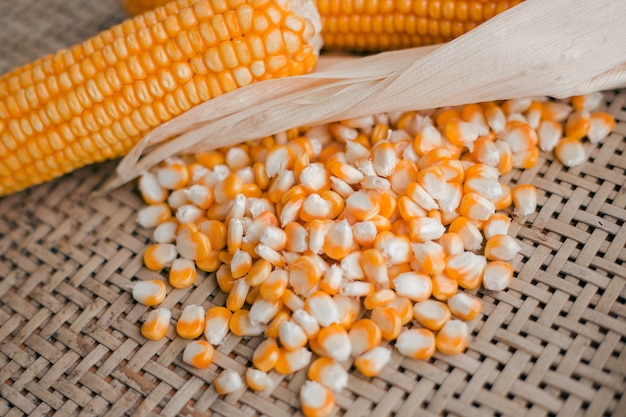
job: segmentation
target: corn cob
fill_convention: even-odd
[[[375,0],[366,2],[359,0],[316,0],[316,4],[322,20],[322,33],[325,50],[343,50],[372,52],[413,47],[447,42],[467,32],[483,22],[523,1],[524,0],[393,0],[389,1]],[[121,0],[130,15],[139,14],[172,0]]]
[[[310,72],[316,64],[316,50],[312,45],[315,34],[314,23],[272,0],[180,0],[124,22],[74,47],[43,58],[0,77],[0,196],[52,179],[84,165],[125,155],[141,137],[160,124],[209,99],[257,81]]]

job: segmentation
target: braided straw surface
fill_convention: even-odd
[[[147,343],[138,330],[147,308],[131,300],[131,281],[159,275],[142,267],[142,255],[151,233],[135,225],[135,216],[142,203],[132,183],[96,198],[89,194],[113,175],[115,161],[81,169],[56,181],[0,199],[0,416],[78,415],[85,416],[299,416],[298,392],[306,377],[305,370],[287,377],[272,374],[277,386],[262,395],[244,390],[220,398],[211,383],[224,368],[244,372],[259,340],[229,336],[217,350],[214,365],[199,371],[182,362],[181,353],[186,342],[176,336],[173,327],[165,340]],[[428,362],[411,361],[394,351],[392,360],[378,378],[368,380],[352,370],[347,388],[337,395],[337,416],[625,416],[626,411],[626,90],[607,93],[602,109],[614,115],[619,123],[614,133],[599,145],[585,144],[590,159],[580,167],[567,169],[546,154],[532,170],[512,172],[505,179],[511,183],[532,183],[540,190],[537,213],[513,222],[510,233],[518,238],[523,249],[513,262],[517,276],[505,293],[475,292],[484,301],[483,313],[470,324],[472,339],[466,354],[450,357],[438,354]],[[115,0],[0,0],[0,72],[77,42],[124,19],[124,12]],[[211,277],[203,274],[192,288],[171,291],[164,304],[177,320],[183,305],[194,303],[207,307],[223,303],[225,297]]]

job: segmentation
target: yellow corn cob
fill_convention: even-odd
[[[524,0],[373,0],[365,2],[361,0],[315,0],[322,19],[324,46],[326,50],[379,51],[406,48],[447,42],[465,33],[485,21],[519,3]],[[122,0],[123,5],[131,15],[138,14],[172,0]]]
[[[316,51],[308,42],[316,34],[311,21],[283,8],[275,0],[178,0],[155,10],[128,20],[74,47],[43,58],[0,77],[0,196],[49,180],[87,164],[124,155],[145,134],[160,124],[209,99],[256,81],[310,72],[316,63]]]

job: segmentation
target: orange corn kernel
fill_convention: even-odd
[[[201,340],[195,340],[189,342],[185,347],[182,358],[184,362],[190,364],[196,368],[203,369],[209,367],[213,362],[215,351],[213,347],[209,342]]]
[[[261,285],[270,275],[273,269],[273,267],[271,263],[264,259],[258,259],[253,263],[248,272],[245,278],[250,286],[255,287]],[[232,263],[231,266],[232,269]]]
[[[155,271],[159,271],[168,266],[177,258],[178,254],[175,244],[163,243],[149,245],[144,254],[143,259],[146,267],[151,270]]]
[[[160,224],[170,219],[172,215],[170,207],[165,203],[160,202],[153,204],[149,205],[139,210],[137,214],[137,222],[141,227],[146,228],[154,228]]]
[[[207,340],[213,345],[220,345],[227,335],[229,331],[229,323],[233,313],[225,307],[215,306],[208,310],[205,316],[205,323],[204,334]]]
[[[460,234],[452,232],[447,232],[442,235],[437,241],[443,249],[446,256],[461,253],[465,250],[463,240]]]
[[[255,391],[264,391],[272,387],[274,383],[270,376],[266,373],[260,370],[252,368],[248,368],[246,371],[245,376],[246,385],[251,389]]]
[[[426,360],[432,357],[435,351],[436,346],[435,341],[435,336],[431,330],[424,328],[415,328],[403,331],[399,334],[395,344],[395,346],[402,355],[419,360]]]
[[[250,285],[243,279],[236,279],[233,285],[231,290],[228,294],[225,305],[230,311],[234,312],[240,310],[243,306],[245,304],[246,298],[250,289]]]
[[[327,327],[334,323],[339,323],[339,312],[336,303],[330,295],[321,291],[316,291],[307,298],[304,303],[304,309],[314,317],[315,317],[322,327]]]
[[[331,358],[327,357],[320,357],[311,363],[307,372],[308,378],[320,384],[334,392],[338,392],[345,388],[348,382],[348,373],[338,362]]]
[[[199,231],[206,235],[209,239],[211,248],[214,250],[221,250],[225,248],[227,243],[227,227],[223,222],[215,220],[206,220],[199,223],[198,226]]]
[[[252,362],[255,367],[264,372],[268,372],[273,369],[279,357],[279,347],[275,338],[269,338],[262,341],[256,348],[253,353]]]
[[[482,311],[482,305],[481,301],[462,292],[459,292],[453,296],[447,301],[449,309],[453,315],[463,320],[468,321],[472,320]]]
[[[420,266],[423,271],[430,275],[440,274],[445,269],[445,260],[446,254],[442,245],[432,241],[427,241],[422,243],[417,243],[413,245],[414,258]]]
[[[327,352],[328,356],[338,361],[344,361],[348,359],[351,353],[351,340],[346,329],[338,324],[333,324],[329,326],[321,328],[317,336],[317,342],[322,349]]]
[[[253,300],[248,300],[251,306],[249,314],[250,321],[254,324],[259,323],[268,324],[278,313],[282,307],[282,302],[279,300],[270,301],[260,296]]]
[[[481,285],[483,272],[486,264],[486,260],[484,256],[475,254],[472,252],[465,252],[460,254],[448,256],[446,259],[446,263],[445,272],[447,276],[457,281],[458,285],[466,289],[473,289],[477,288]]]
[[[370,219],[379,213],[380,207],[378,202],[374,197],[363,191],[358,191],[351,194],[347,199],[345,205],[345,209],[348,214],[358,221],[364,221]]]
[[[387,348],[380,346],[378,346],[362,354],[355,359],[354,364],[355,368],[362,374],[367,377],[374,377],[378,375],[387,364],[391,358],[391,351]]]
[[[334,222],[329,228],[325,236],[323,246],[323,250],[326,255],[332,259],[336,260],[340,260],[346,256],[354,247],[354,240],[350,224],[346,220],[342,221]]]
[[[536,210],[537,202],[537,190],[532,184],[522,184],[514,187],[511,192],[513,201],[515,207],[514,214],[522,217],[530,215]]]
[[[485,256],[488,260],[503,261],[511,261],[519,252],[521,248],[516,239],[506,234],[498,234],[487,240],[484,251]]]
[[[148,339],[153,340],[160,340],[165,336],[169,328],[171,317],[171,311],[165,308],[159,308],[151,311],[147,316],[141,328],[141,334]]]
[[[400,332],[402,327],[402,321],[398,312],[394,309],[390,307],[375,307],[371,313],[371,319],[377,324],[381,331],[382,338],[386,340],[394,340]]]
[[[507,288],[513,277],[514,272],[513,267],[510,263],[501,261],[491,261],[493,262],[488,262],[485,268],[483,276],[483,285],[487,290],[496,291],[501,291]]]
[[[160,186],[169,190],[175,190],[183,188],[187,183],[189,179],[189,173],[186,166],[180,162],[174,162],[164,166],[162,166],[157,169],[156,174],[157,180]]]
[[[243,250],[239,249],[234,253],[230,262],[231,272],[233,278],[237,279],[245,276],[251,270],[252,266],[252,260],[251,255],[247,252]]]
[[[177,288],[186,288],[190,286],[194,283],[197,276],[196,264],[192,260],[184,258],[179,258],[174,260],[171,266],[169,274],[169,282],[172,287]]]
[[[363,305],[365,309],[370,310],[376,307],[385,306],[391,303],[395,300],[396,296],[395,290],[388,289],[384,289],[368,295],[363,301]]]
[[[192,304],[185,307],[181,315],[178,320],[176,327],[176,331],[179,336],[186,339],[194,339],[202,335],[205,329],[206,314],[204,308],[200,306]]]
[[[381,344],[382,336],[380,327],[372,319],[364,318],[356,321],[349,330],[349,336],[351,344],[351,354],[356,357],[369,350]]]
[[[161,303],[165,300],[167,293],[166,285],[161,281],[157,279],[153,279],[151,280],[139,281],[134,284],[132,291],[133,300],[147,306],[155,306]]]
[[[270,338],[278,339],[279,335],[279,330],[282,323],[283,322],[290,319],[290,315],[289,311],[284,308],[280,311],[279,311],[269,324],[265,331],[265,335]]]
[[[572,167],[580,165],[584,163],[587,156],[583,144],[579,138],[569,137],[565,137],[558,142],[554,150],[555,155],[560,162],[567,167]]]
[[[244,385],[240,375],[236,372],[232,370],[226,369],[214,379],[213,385],[215,389],[219,395],[226,395],[234,392],[239,390],[244,387]]]
[[[437,333],[435,341],[436,341],[436,347],[438,351],[444,354],[452,355],[461,353],[466,349],[469,331],[466,323],[460,320],[452,319],[447,322],[441,330]]]
[[[451,315],[450,309],[443,302],[431,299],[427,299],[416,303],[413,310],[415,319],[423,326],[434,331],[440,330],[446,322],[450,319]]]
[[[432,296],[436,299],[441,301],[445,301],[454,295],[458,290],[459,285],[457,280],[449,277],[445,274],[439,274],[432,276],[431,280],[432,282]]]
[[[616,122],[614,118],[611,114],[604,112],[593,112],[590,117],[590,125],[589,129],[587,133],[587,137],[591,143],[597,143],[601,141],[607,137],[615,128]]]
[[[299,396],[302,412],[305,417],[326,417],[331,415],[335,408],[335,403],[334,396],[330,390],[317,382],[313,381],[305,381],[305,382],[300,391],[300,396]]]
[[[571,113],[567,119],[565,127],[565,135],[573,139],[581,139],[586,136],[589,131],[591,124],[589,110],[578,110]]]
[[[293,290],[297,294],[308,294],[320,280],[323,272],[318,263],[314,260],[312,256],[304,255],[296,259],[294,263],[290,265],[289,276],[289,282]]]
[[[212,248],[208,236],[201,232],[197,231],[195,232],[179,234],[176,240],[176,247],[179,254],[184,257],[190,259],[202,261],[209,257]]]
[[[256,336],[263,334],[266,328],[266,325],[262,323],[253,323],[250,319],[249,315],[249,311],[241,309],[233,313],[229,322],[229,327],[231,332],[237,336],[243,337]]]
[[[283,375],[289,375],[309,365],[312,357],[312,352],[305,347],[303,347],[290,351],[282,347],[279,350],[278,359],[274,366],[275,371]]]
[[[288,284],[289,274],[286,270],[280,269],[274,269],[260,285],[260,296],[269,301],[275,301],[280,299],[283,295]]]
[[[394,288],[397,294],[408,298],[414,301],[421,301],[430,297],[432,292],[432,285],[430,276],[413,271],[400,274],[393,280]]]

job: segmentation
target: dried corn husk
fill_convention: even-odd
[[[293,127],[318,124],[382,112],[426,109],[493,100],[545,95],[559,98],[626,86],[626,1],[598,0],[529,0],[487,21],[468,33],[444,45],[403,50],[337,62],[336,58],[321,58],[319,68],[312,74],[257,83],[219,97],[197,107],[158,128],[145,137],[118,166],[118,177],[110,184],[115,186],[135,178],[157,163],[173,155],[217,148],[267,136]]]

